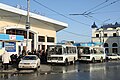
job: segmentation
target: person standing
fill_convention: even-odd
[[[2,53],[2,58],[3,66],[4,70],[8,69],[8,65],[11,60],[9,54],[8,55],[7,51],[4,51],[3,55]]]

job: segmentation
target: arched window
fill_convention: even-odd
[[[117,47],[118,46],[117,43],[113,43],[112,46],[113,47]]]
[[[104,47],[108,47],[108,43],[104,43]]]
[[[113,43],[112,45],[113,49],[112,47],[112,53],[116,53],[117,55],[118,51],[118,48],[116,47],[118,47],[117,43]]]

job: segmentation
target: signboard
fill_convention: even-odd
[[[5,42],[5,50],[8,52],[16,52],[16,42]]]
[[[12,40],[16,40],[16,35],[9,35],[9,39]]]

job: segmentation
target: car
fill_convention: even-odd
[[[32,69],[37,70],[40,66],[40,60],[37,55],[27,55],[23,57],[19,63],[18,66],[17,70],[26,69]]]
[[[120,60],[120,54],[116,54],[118,55],[118,59]]]
[[[113,53],[109,54],[107,54],[106,59],[109,60],[118,60],[119,58],[119,56],[117,54]]]

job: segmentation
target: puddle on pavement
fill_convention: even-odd
[[[3,79],[8,79],[12,77],[13,76],[17,76],[14,74],[9,74],[5,73],[3,74],[4,73],[0,74],[0,78]]]

